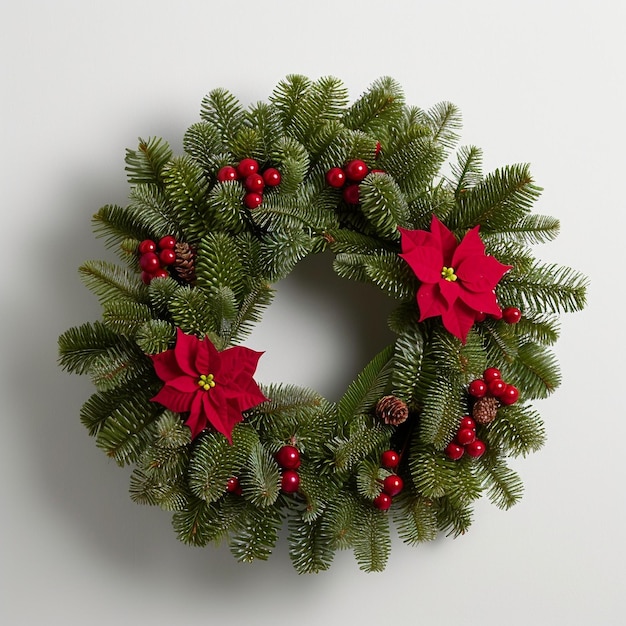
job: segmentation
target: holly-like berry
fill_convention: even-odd
[[[381,143],[379,141],[376,144],[375,153],[375,157],[376,159],[379,155],[382,149]]]
[[[343,199],[349,204],[359,204],[360,195],[359,184],[350,184],[343,189],[342,195]]]
[[[508,324],[517,324],[521,320],[522,314],[519,308],[513,307],[508,307],[502,310],[502,317],[504,321]]]
[[[488,384],[495,379],[501,379],[501,371],[494,367],[484,369],[483,376],[483,380]]]
[[[369,172],[369,168],[365,162],[359,159],[355,159],[350,161],[345,165],[344,169],[348,179],[354,182],[360,182],[366,177]]]
[[[227,482],[227,490],[229,493],[233,493],[237,495],[242,495],[242,490],[239,479],[236,477],[230,477]]]
[[[151,240],[142,240],[138,247],[139,254],[143,255],[149,253],[153,253],[156,251],[157,247],[155,242]]]
[[[261,205],[262,201],[262,195],[258,193],[254,192],[248,192],[244,197],[244,202],[245,206],[249,209],[254,209]]]
[[[392,450],[387,450],[382,453],[381,458],[381,464],[383,468],[390,469],[395,469],[399,464],[400,460],[400,456],[396,451]]]
[[[163,268],[159,268],[152,276],[152,278],[165,278],[169,277],[168,271]]]
[[[485,321],[487,317],[487,316],[484,312],[480,312],[475,315],[474,321],[479,323]]]
[[[159,255],[159,259],[162,265],[166,266],[171,265],[176,261],[176,254],[174,250],[169,248],[165,248],[160,251]]]
[[[507,384],[505,389],[502,394],[498,397],[501,403],[505,405],[509,405],[513,404],[518,401],[519,395],[519,390],[513,385]]]
[[[446,446],[445,451],[446,455],[453,460],[459,460],[463,455],[465,450],[464,447],[454,442],[451,442]]]
[[[281,488],[283,492],[288,493],[294,493],[298,491],[299,487],[300,479],[298,473],[292,469],[288,469],[283,472],[281,479]]]
[[[276,460],[280,467],[284,469],[297,469],[300,467],[301,461],[299,450],[294,446],[286,445],[281,447],[276,455]]]
[[[168,249],[174,249],[176,245],[176,238],[170,235],[168,235],[161,238],[158,243],[159,250]]]
[[[264,178],[258,173],[248,175],[245,179],[244,184],[245,189],[250,192],[254,192],[259,193],[264,189],[265,185]]]
[[[502,379],[497,379],[497,378],[490,381],[488,385],[488,389],[490,394],[496,398],[500,398],[506,391],[507,385]]]
[[[149,252],[144,254],[140,257],[139,264],[142,270],[151,274],[152,274],[161,267],[160,261],[158,256],[153,252]]]
[[[476,428],[476,422],[469,416],[464,416],[461,420],[459,428],[459,430],[466,428],[475,430]]]
[[[392,497],[385,492],[381,492],[373,501],[374,506],[378,509],[382,511],[386,511],[391,507],[392,501]]]
[[[334,167],[326,172],[325,178],[328,185],[335,188],[342,188],[346,181],[346,175],[342,168]]]
[[[484,380],[480,379],[476,379],[469,384],[468,389],[468,393],[472,396],[476,398],[480,398],[484,396],[487,392],[487,385]]]
[[[475,439],[473,442],[465,446],[465,451],[470,457],[475,458],[479,458],[485,453],[486,449],[485,443],[479,439]]]
[[[217,175],[217,181],[222,182],[233,181],[238,180],[239,176],[238,172],[233,166],[227,165],[219,169]]]
[[[267,168],[262,175],[264,181],[267,186],[274,187],[279,185],[281,181],[281,175],[279,171],[275,168]]]
[[[392,497],[396,496],[402,491],[403,487],[403,481],[401,477],[395,474],[391,474],[384,479],[383,484],[383,492]]]
[[[470,428],[462,428],[458,430],[456,436],[456,440],[459,445],[465,446],[473,442],[476,438],[476,433],[474,429]]]
[[[144,271],[142,271],[141,275],[141,279],[144,284],[149,285],[153,278],[154,278],[154,274]]]
[[[240,178],[244,179],[251,174],[258,172],[259,166],[258,162],[254,159],[250,158],[243,158],[237,166],[236,171]]]

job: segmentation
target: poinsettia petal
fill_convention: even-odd
[[[167,381],[167,386],[172,388],[183,393],[193,394],[200,390],[197,378],[193,378],[186,375],[185,375],[174,378]]]
[[[446,330],[458,338],[465,344],[467,335],[475,320],[475,312],[458,300],[454,307],[442,314],[442,321]]]
[[[184,375],[184,373],[179,366],[174,355],[174,350],[166,350],[166,351],[156,354],[150,356],[154,366],[155,372],[160,379],[165,382],[171,379]]]
[[[492,256],[485,256],[471,255],[462,260],[455,270],[458,277],[462,282],[465,289],[476,292],[492,291],[506,272],[510,270],[512,266],[504,265]]]
[[[501,310],[499,306],[495,295],[493,291],[477,293],[469,291],[462,290],[459,297],[466,305],[477,313],[483,313],[491,315],[497,318],[501,317]]]
[[[414,248],[429,245],[433,247],[438,247],[438,243],[434,239],[430,232],[422,230],[410,230],[399,227],[397,228],[401,235],[401,249],[404,254],[410,253]]]
[[[448,308],[453,305],[455,301],[459,296],[461,288],[457,281],[448,281],[444,279],[441,279],[438,284],[441,295],[446,302]]]
[[[441,265],[448,265],[452,264],[453,255],[458,245],[457,239],[451,231],[433,214],[432,216],[430,230],[437,241],[444,261]]]
[[[190,413],[185,423],[191,430],[191,438],[192,440],[202,432],[207,426],[207,420],[203,406],[203,394],[199,393],[194,396],[190,409]]]
[[[459,264],[466,258],[469,256],[485,256],[485,246],[479,236],[479,226],[476,226],[466,233],[454,252],[451,262],[452,266],[456,269]]]
[[[248,375],[241,373],[233,383],[226,391],[229,400],[235,400],[240,411],[245,411],[268,400],[264,395],[256,382]]]
[[[441,249],[436,247],[423,245],[425,246],[415,247],[409,252],[398,255],[407,262],[418,279],[424,283],[436,283],[441,277],[441,272],[444,265],[444,261]]]
[[[433,284],[422,284],[419,288],[417,294],[417,302],[420,313],[419,321],[432,317],[440,315],[447,310],[448,306],[445,300],[441,295],[438,283]]]
[[[185,333],[179,328],[177,328],[177,338],[174,350],[176,360],[180,368],[188,375],[194,377],[207,372],[198,372],[195,365],[196,355],[198,350],[199,342],[198,338],[193,335],[189,335]]]
[[[156,395],[150,400],[158,403],[167,408],[175,412],[181,413],[189,411],[195,394],[184,393],[172,387],[166,383]]]
[[[232,433],[235,423],[244,419],[240,411],[233,411],[228,399],[223,390],[216,387],[203,397],[203,407],[208,420],[215,429],[226,437],[232,445]]]
[[[235,346],[220,352],[221,368],[220,376],[215,379],[225,383],[236,378],[241,372],[252,376],[256,370],[259,360],[263,353],[241,346]]]
[[[195,359],[195,367],[196,371],[202,374],[213,374],[214,376],[219,372],[221,365],[221,357],[214,345],[206,335],[205,338],[199,341]]]

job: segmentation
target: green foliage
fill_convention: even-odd
[[[530,402],[548,397],[562,381],[553,346],[560,335],[559,315],[585,307],[588,280],[580,271],[536,260],[534,246],[552,241],[560,233],[559,219],[531,212],[541,193],[526,164],[513,164],[484,174],[482,149],[471,145],[458,148],[462,117],[455,104],[443,101],[428,108],[407,105],[401,86],[391,77],[381,77],[349,105],[347,87],[332,75],[313,80],[294,73],[278,84],[267,101],[245,106],[226,89],[214,89],[201,101],[200,118],[183,134],[183,154],[176,155],[162,138],[143,139],[124,156],[130,189],[127,207],[107,203],[92,218],[93,232],[118,254],[121,264],[91,259],[79,268],[80,277],[102,306],[102,319],[71,328],[58,337],[59,365],[66,371],[90,377],[96,389],[80,409],[80,420],[100,448],[119,465],[131,465],[130,496],[135,502],[171,511],[174,530],[180,541],[197,547],[224,540],[238,561],[266,560],[273,551],[285,519],[290,560],[299,574],[328,570],[337,550],[351,549],[360,568],[367,572],[384,570],[391,552],[391,523],[408,546],[435,539],[441,532],[456,536],[470,529],[475,501],[483,496],[504,510],[519,502],[524,486],[507,461],[540,450],[546,437],[543,421]],[[309,388],[279,383],[258,383],[268,400],[244,411],[231,440],[209,427],[192,440],[186,413],[176,413],[152,400],[163,387],[150,357],[175,347],[178,331],[210,340],[218,351],[240,345],[260,320],[274,295],[273,284],[288,276],[302,259],[329,250],[340,278],[365,282],[397,302],[387,322],[396,339],[365,365],[336,404]],[[400,228],[428,231],[435,215],[460,239],[478,225],[486,253],[511,267],[495,288],[499,307],[518,306],[523,318],[514,326],[492,316],[474,324],[463,342],[445,329],[439,316],[423,319],[416,293],[422,284],[402,257]],[[518,403],[498,407],[494,420],[476,429],[487,450],[480,458],[450,459],[444,451],[473,405],[466,387],[488,367],[500,368],[503,378],[521,391]],[[244,157],[257,159],[261,173],[269,166],[280,170],[281,184],[263,189],[261,206],[248,210],[244,180],[218,181],[218,170],[225,165],[236,166]],[[158,241],[167,234],[176,238],[176,261],[166,267],[168,277],[141,277],[139,246],[144,239]],[[362,159],[371,171],[359,184],[359,203],[347,203],[340,188],[329,187],[325,175],[331,167],[343,167],[352,159]],[[405,485],[386,514],[373,504],[391,470],[381,467],[381,454],[390,448],[402,454],[397,471]],[[277,452],[287,444],[300,452],[298,492],[283,492]],[[376,416],[377,402],[388,394],[407,404],[410,418],[395,427]],[[176,361],[182,372],[190,365]]]

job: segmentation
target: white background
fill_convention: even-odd
[[[625,179],[624,2],[614,1],[338,1],[85,1],[3,0],[0,8],[2,241],[1,448],[1,616],[3,624],[177,624],[327,624],[623,625],[626,546],[624,383],[624,234]],[[562,219],[560,239],[537,250],[539,258],[574,267],[591,277],[586,311],[565,316],[557,351],[564,382],[555,395],[537,406],[545,419],[549,441],[542,451],[515,464],[527,487],[522,502],[506,513],[481,500],[470,532],[457,540],[445,538],[414,549],[396,541],[385,573],[362,574],[350,553],[340,553],[329,572],[306,577],[293,573],[283,541],[267,564],[239,565],[225,548],[192,549],[177,542],[167,513],[133,504],[127,494],[129,473],[105,459],[78,421],[79,408],[92,391],[89,381],[58,371],[56,339],[66,328],[100,316],[99,305],[78,279],[77,268],[83,261],[108,255],[92,235],[90,217],[103,203],[126,203],[123,149],[136,146],[137,137],[162,136],[179,152],[183,131],[198,118],[201,97],[216,86],[230,89],[245,104],[266,98],[279,80],[289,73],[342,78],[354,99],[380,76],[391,75],[403,85],[408,103],[427,108],[444,99],[456,103],[465,115],[462,142],[484,148],[486,170],[516,162],[530,162],[537,182],[546,189],[535,210]],[[250,343],[266,351],[259,379],[303,383],[335,398],[383,338],[385,301],[367,291],[342,291],[328,268],[312,261],[290,278]]]

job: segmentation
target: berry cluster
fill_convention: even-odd
[[[261,171],[259,167],[259,163],[254,159],[250,158],[243,158],[236,167],[229,165],[221,167],[216,175],[219,182],[236,181],[241,181],[247,193],[244,195],[244,204],[249,209],[254,209],[261,205],[263,198],[263,192],[266,187],[275,187],[279,185],[281,181],[281,174],[277,169],[271,167]]]
[[[301,464],[301,460],[299,451],[295,446],[289,445],[285,445],[280,448],[276,455],[276,460],[282,471],[281,480],[281,488],[284,493],[293,493],[298,492],[300,480],[297,470]]]
[[[446,455],[453,460],[458,460],[466,453],[473,458],[478,458],[484,454],[486,450],[485,443],[476,437],[476,423],[470,416],[464,416],[461,420],[458,430],[453,441],[449,443],[445,450]]]
[[[140,242],[138,249],[139,255],[139,264],[142,271],[141,277],[144,284],[149,284],[153,278],[166,277],[169,275],[165,268],[175,263],[176,259],[175,247],[177,242],[173,236],[169,235],[161,238],[157,243],[147,239]]]
[[[402,490],[404,485],[401,477],[395,473],[390,473],[382,482],[382,491],[373,501],[374,506],[380,510],[387,511],[391,506],[393,497],[399,494]],[[386,450],[381,456],[381,466],[388,470],[395,471],[399,465],[400,457],[394,450]]]
[[[339,189],[343,188],[342,195],[345,202],[349,204],[358,204],[360,199],[360,192],[359,185],[370,172],[378,172],[382,174],[383,170],[377,169],[370,170],[365,162],[359,159],[353,159],[348,162],[342,167],[334,167],[327,171],[325,176],[327,184],[332,187]]]
[[[230,477],[227,482],[227,491],[236,495],[242,495],[242,488],[239,479],[236,477]]]
[[[485,370],[481,379],[476,379],[469,384],[468,391],[471,396],[477,399],[490,396],[496,398],[502,405],[510,405],[515,403],[519,397],[519,391],[514,385],[506,383],[502,378],[501,371],[494,367],[490,367]]]

